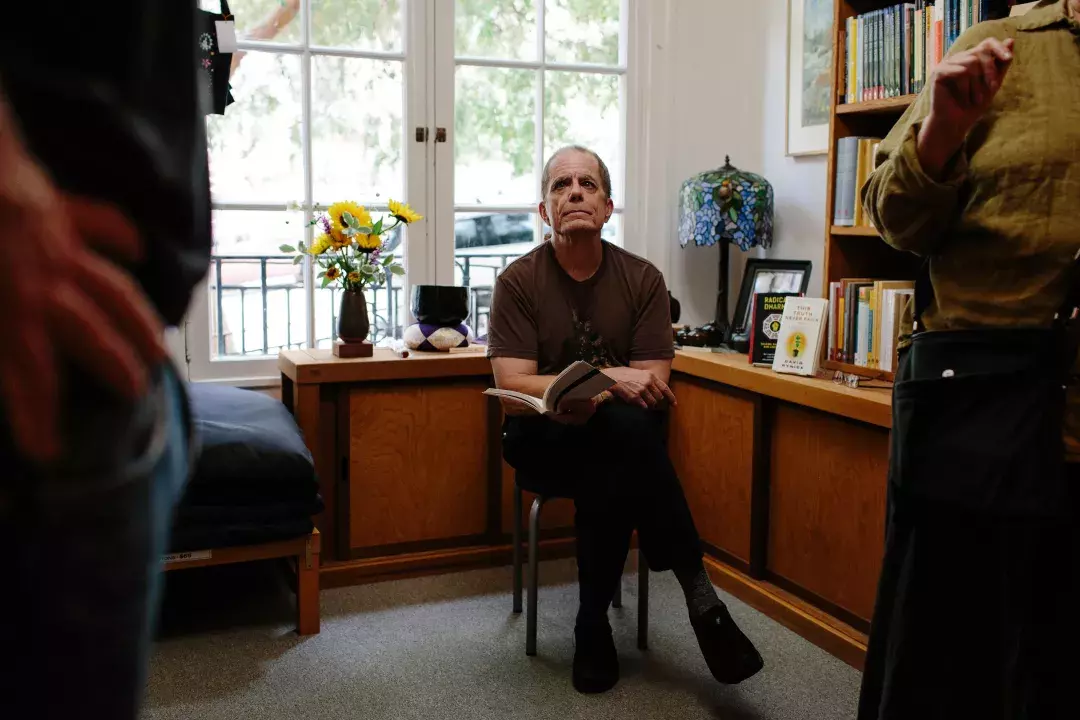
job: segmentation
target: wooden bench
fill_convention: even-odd
[[[294,574],[295,582],[297,621],[297,634],[302,635],[318,634],[320,630],[319,573],[321,542],[319,530],[315,528],[310,535],[287,540],[255,545],[174,553],[164,556],[164,569],[168,571],[269,559],[284,558],[290,561]]]

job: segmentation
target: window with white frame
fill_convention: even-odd
[[[352,200],[381,211],[390,198],[407,201],[426,218],[392,240],[408,275],[369,293],[373,340],[399,335],[408,323],[408,287],[419,283],[453,283],[470,287],[470,322],[479,335],[485,333],[492,285],[499,270],[542,238],[545,231],[536,209],[542,165],[549,153],[566,143],[592,146],[612,170],[616,213],[604,236],[619,243],[624,195],[627,13],[624,0],[229,0],[240,40],[231,81],[235,101],[222,116],[208,116],[214,235],[211,269],[189,312],[185,338],[192,380],[275,377],[277,352],[284,348],[328,347],[334,337],[338,290],[316,288],[308,264],[294,265],[277,247],[310,239],[312,214],[338,200]],[[217,12],[220,0],[199,0],[203,8]],[[446,142],[436,143],[436,127],[447,128]]]

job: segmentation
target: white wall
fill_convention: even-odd
[[[808,292],[820,295],[824,237],[826,157],[790,158],[785,156],[787,0],[653,0],[638,20],[648,27],[638,56],[650,90],[640,109],[641,155],[636,171],[645,178],[640,187],[643,209],[628,221],[641,223],[643,238],[627,235],[628,248],[644,254],[664,272],[670,289],[683,305],[682,322],[696,325],[713,319],[717,284],[718,248],[678,247],[676,192],[683,181],[696,173],[721,166],[727,153],[738,168],[764,175],[774,186],[776,198],[776,232],[771,250],[755,252],[764,257],[811,260],[815,265]],[[729,301],[733,307],[747,256],[733,248]]]

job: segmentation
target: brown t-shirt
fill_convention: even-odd
[[[603,257],[600,267],[592,277],[582,282],[574,281],[558,263],[551,242],[543,242],[536,248],[509,265],[496,280],[491,311],[487,356],[536,360],[540,375],[556,375],[574,361],[583,360],[599,367],[627,366],[630,362],[674,358],[674,349],[669,300],[663,276],[651,263],[607,242],[603,242]]]

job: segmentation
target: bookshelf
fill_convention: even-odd
[[[823,274],[823,297],[829,297],[830,283],[846,278],[874,278],[886,280],[914,280],[922,261],[914,255],[896,250],[885,243],[874,228],[838,226],[832,224],[835,202],[838,141],[846,137],[863,136],[884,138],[917,96],[910,94],[897,97],[848,103],[839,102],[844,90],[845,74],[846,22],[849,18],[897,5],[899,0],[834,0],[833,55],[834,59],[829,141],[826,204],[825,268]],[[830,360],[826,356],[821,365],[827,370],[843,372],[867,378],[893,380],[893,373]],[[1011,0],[982,0],[997,18],[1007,15]]]

